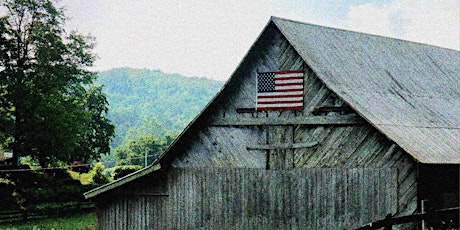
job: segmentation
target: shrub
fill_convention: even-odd
[[[90,173],[91,175],[92,173],[93,178],[92,178],[94,183],[100,185],[110,182],[109,179],[104,173],[105,168],[103,164],[99,162],[95,164],[94,165]]]
[[[130,165],[126,166],[118,166],[114,167],[112,171],[112,175],[115,180],[121,178],[125,176],[141,169],[142,167],[143,166],[135,165]]]
[[[15,171],[4,173],[0,177],[0,193],[2,197],[0,204],[0,210],[11,209],[19,209],[32,210],[44,203],[80,202],[84,202],[83,192],[91,188],[84,187],[77,181],[73,180],[68,174],[66,169],[53,169],[55,170],[33,171]],[[30,169],[29,166],[20,166],[17,168]]]
[[[19,208],[15,198],[12,195],[15,189],[15,187],[14,183],[6,179],[2,179],[0,176],[0,192],[1,196],[0,201],[0,206],[2,210],[9,209],[14,210]]]

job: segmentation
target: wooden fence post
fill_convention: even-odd
[[[28,217],[28,212],[25,208],[23,211],[22,209],[22,215],[23,221],[27,221]]]
[[[426,211],[426,201],[428,200],[421,200],[421,212],[423,215]],[[426,228],[425,218],[422,218],[422,230],[425,230]]]

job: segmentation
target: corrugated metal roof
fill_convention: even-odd
[[[307,24],[279,18],[273,16],[271,20],[323,82],[369,122],[420,162],[434,164],[460,164],[460,52],[432,46],[390,38]]]

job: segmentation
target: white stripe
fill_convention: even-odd
[[[291,98],[258,98],[257,101],[260,102],[274,102],[291,101],[296,101],[303,100],[303,97],[293,97]]]
[[[278,77],[303,77],[303,73],[289,73],[285,74],[275,74],[275,78]]]
[[[297,89],[301,90],[303,89],[303,85],[291,85],[289,86],[275,86],[275,90],[282,90],[293,89]]]
[[[259,96],[277,96],[290,95],[294,95],[303,96],[303,90],[298,90],[300,91],[283,92],[260,92],[256,94]]]
[[[303,103],[284,103],[282,104],[259,104],[258,103],[257,108],[270,108],[287,107],[296,107],[303,106]]]
[[[301,84],[303,83],[303,79],[295,79],[287,80],[275,79],[275,84],[279,84],[292,83],[296,83]]]

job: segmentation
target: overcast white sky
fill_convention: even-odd
[[[246,0],[242,1],[206,0],[171,0],[165,1],[147,0],[63,0],[59,3],[67,9],[66,15],[71,18],[66,27],[85,34],[89,33],[96,37],[97,43],[95,50],[99,57],[95,65],[95,70],[105,70],[115,67],[127,67],[157,69],[170,73],[174,72],[190,76],[205,77],[222,80],[228,79],[272,15],[310,23],[393,37],[460,50],[460,0],[294,0],[284,1],[268,0],[258,1]]]

